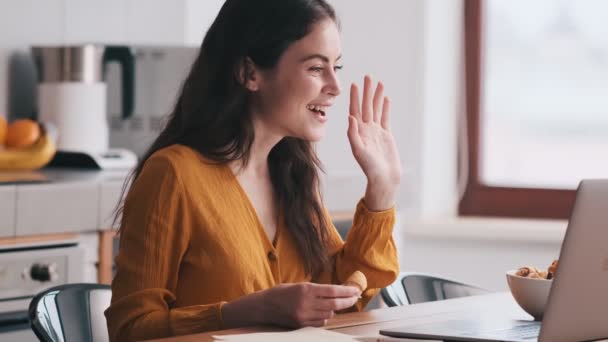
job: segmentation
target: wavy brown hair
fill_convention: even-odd
[[[224,163],[240,160],[243,166],[247,164],[254,139],[254,131],[249,109],[250,93],[245,87],[239,74],[248,57],[260,69],[270,70],[275,67],[284,51],[294,42],[307,35],[314,24],[328,17],[338,24],[334,9],[325,0],[227,0],[203,40],[199,54],[193,64],[166,124],[162,131],[143,156],[123,187],[123,195],[131,182],[137,179],[149,157],[158,150],[174,144],[180,144],[188,146],[213,162]],[[268,159],[271,181],[276,197],[276,205],[293,237],[303,260],[306,272],[312,275],[319,274],[328,264],[327,248],[328,228],[320,201],[318,172],[323,169],[310,142],[291,137],[284,137],[270,152]],[[118,221],[124,208],[124,202],[120,202],[115,211],[114,224]]]

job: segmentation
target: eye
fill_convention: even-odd
[[[314,66],[316,67],[312,67],[308,70],[310,70],[314,72],[319,73],[323,71],[324,69],[323,67],[319,66]]]
[[[341,65],[337,65],[335,66],[334,67],[334,71],[336,72],[342,69],[344,67]]]

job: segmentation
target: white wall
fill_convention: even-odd
[[[365,179],[352,155],[346,134],[348,109],[348,90],[351,82],[356,82],[361,85],[364,75],[369,74],[376,80],[382,80],[385,85],[386,93],[391,99],[391,113],[392,127],[399,149],[404,168],[403,183],[400,190],[398,207],[402,210],[415,211],[419,204],[419,171],[422,122],[421,118],[423,101],[422,96],[423,77],[422,62],[423,37],[420,32],[423,26],[424,0],[382,0],[374,1],[330,0],[339,15],[342,26],[342,50],[344,69],[340,72],[343,92],[329,114],[327,135],[318,146],[319,155],[326,167],[327,172],[325,198],[327,206],[334,209],[352,209],[364,192],[365,186]]]

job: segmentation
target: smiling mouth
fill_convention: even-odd
[[[328,106],[314,105],[306,105],[307,109],[324,117],[326,116],[326,112],[328,108]]]

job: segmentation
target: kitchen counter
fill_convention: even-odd
[[[0,173],[0,179],[6,180],[0,186],[0,237],[9,237],[33,235],[97,231],[110,228],[113,211],[119,199],[123,184],[128,174],[129,170],[115,171],[84,170],[57,168],[47,168],[35,172],[24,174],[20,181],[5,182],[16,174]]]
[[[129,170],[94,170],[84,169],[62,168],[44,168],[38,171],[24,172],[20,172],[0,171],[0,181],[4,180],[6,184],[0,182],[0,186],[6,185],[10,185],[54,183],[58,184],[62,183],[112,181],[123,181],[128,174]],[[10,178],[16,178],[12,183]]]

